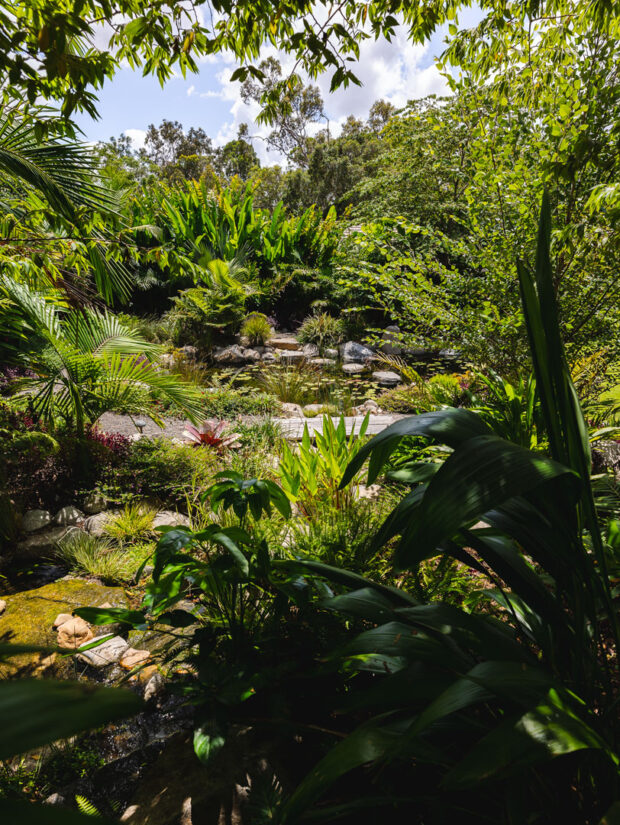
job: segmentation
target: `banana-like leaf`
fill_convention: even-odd
[[[0,761],[105,723],[137,713],[142,708],[142,702],[136,695],[128,691],[115,688],[104,688],[73,682],[22,680],[0,682]]]
[[[543,483],[571,474],[570,470],[554,461],[506,441],[494,435],[472,437],[460,445],[431,480],[419,505],[412,512],[397,553],[397,563],[400,569],[414,565],[435,554],[438,545],[474,519],[482,517],[487,510],[513,497],[532,490]]]
[[[0,821],[5,825],[118,825],[111,820],[101,817],[93,818],[93,816],[66,808],[47,804],[32,804],[27,802],[9,799],[0,799]]]
[[[366,460],[370,456],[368,475],[369,485],[374,481],[401,439],[407,436],[423,436],[434,439],[453,448],[457,447],[468,439],[478,436],[492,434],[492,429],[475,413],[469,410],[449,408],[399,420],[374,437],[369,443],[363,446],[347,467],[340,487],[346,486],[360,470]]]

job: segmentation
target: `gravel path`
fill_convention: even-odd
[[[314,418],[277,418],[273,420],[279,424],[286,438],[290,440],[301,440],[304,428],[307,423],[311,437],[315,431],[322,431],[322,415]],[[129,416],[107,413],[99,419],[99,428],[106,432],[117,432],[129,437],[135,435],[139,432]],[[149,419],[141,419],[147,422],[143,430],[144,435],[183,439],[183,431],[191,422],[178,419],[165,419],[164,429],[160,429]],[[401,415],[370,415],[367,435],[375,435],[396,421],[407,416]],[[359,432],[364,416],[345,416],[346,432],[350,433],[352,428]],[[333,417],[334,423],[339,422],[339,417]]]

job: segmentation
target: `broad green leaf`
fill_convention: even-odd
[[[24,680],[0,682],[0,760],[10,757],[73,735],[90,728],[137,713],[142,708],[142,702],[134,693],[117,688],[97,687],[80,683],[28,679]]]
[[[206,724],[195,729],[193,739],[194,751],[202,763],[208,764],[225,745],[226,740],[218,728],[211,724],[207,725]]]
[[[147,622],[143,612],[128,610],[121,608],[84,607],[75,609],[73,613],[91,624],[96,625],[104,625],[116,623],[124,623],[134,627],[143,625]]]

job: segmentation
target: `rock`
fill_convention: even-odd
[[[60,509],[57,513],[54,519],[54,524],[62,526],[73,525],[80,521],[84,518],[84,513],[71,504]]]
[[[68,613],[60,613],[55,619],[52,625],[52,629],[56,630],[63,624],[73,619],[73,615]]]
[[[363,404],[353,409],[356,415],[364,415],[368,413],[375,414],[379,414],[380,410],[379,406],[377,402],[371,399],[367,399]]]
[[[175,356],[170,353],[163,353],[158,360],[158,364],[166,369],[172,369],[175,364]]]
[[[373,350],[366,346],[353,341],[349,341],[339,347],[340,355],[344,364],[353,363],[362,363],[374,357],[374,353]]]
[[[49,511],[45,510],[29,510],[24,515],[22,521],[22,529],[28,533],[37,531],[51,524],[51,515]]]
[[[403,348],[400,343],[400,327],[393,325],[385,328],[382,334],[382,343],[380,347],[381,352],[388,355],[401,355],[403,352]]]
[[[242,365],[246,363],[245,352],[241,346],[237,344],[234,344],[223,348],[219,348],[214,351],[213,359],[217,364],[224,365]]]
[[[319,356],[319,347],[315,344],[309,343],[302,346],[302,351],[307,358],[315,358]]]
[[[298,348],[298,343],[294,335],[279,335],[271,338],[269,342],[270,346],[273,348],[281,350],[291,350],[296,351]]]
[[[297,404],[291,403],[282,403],[281,407],[284,418],[303,418],[303,410],[301,406]]]
[[[261,359],[263,363],[272,363],[278,360],[275,354],[271,351],[267,351],[262,355]]]
[[[136,649],[132,647],[127,647],[123,653],[119,661],[120,666],[124,669],[131,670],[137,666],[147,661],[151,655],[149,651]]]
[[[317,357],[310,360],[310,364],[316,367],[323,368],[330,367],[335,365],[335,359]]]
[[[86,496],[83,506],[83,509],[85,513],[90,515],[97,514],[105,510],[107,506],[107,501],[104,496],[99,493],[93,492]]]
[[[195,360],[198,354],[198,350],[195,346],[187,345],[179,348],[179,353],[181,353],[186,359],[191,360]]]
[[[372,379],[383,386],[390,387],[397,386],[401,381],[400,375],[392,371],[376,371],[372,373]]]
[[[72,611],[81,606],[100,606],[106,602],[116,607],[127,607],[127,599],[121,587],[108,587],[95,582],[65,577],[39,587],[3,596],[7,603],[6,612],[0,616],[0,637],[10,637],[12,643],[23,645],[55,646],[57,639],[51,625],[59,614],[64,614],[73,620]],[[46,664],[47,655],[40,653],[19,654],[0,664],[0,679],[13,674],[16,670],[35,671]],[[58,677],[71,676],[73,667],[72,659],[61,657],[56,661],[53,676]]]
[[[343,372],[348,375],[356,375],[364,372],[366,368],[363,364],[353,363],[344,363],[342,367]]]
[[[299,363],[305,360],[305,356],[303,352],[298,350],[287,350],[282,352],[280,360],[284,363],[292,364]]]
[[[18,543],[16,547],[19,557],[34,557],[38,558],[43,555],[55,552],[57,547],[58,542],[70,533],[79,529],[75,527],[62,527],[51,527],[33,534]]]
[[[313,416],[320,414],[324,412],[329,413],[329,406],[324,404],[308,404],[303,407],[303,414]]]
[[[324,351],[324,357],[331,359],[337,359],[339,355],[338,349],[336,348],[326,348]]]
[[[61,806],[66,803],[66,799],[61,794],[57,793],[53,793],[44,800],[44,804]]]
[[[165,510],[157,513],[154,518],[152,525],[153,529],[164,526],[190,526],[190,520],[188,516],[174,511]]]
[[[153,675],[148,681],[145,687],[143,696],[145,701],[149,701],[154,698],[162,692],[165,686],[164,680],[161,674],[158,672]]]
[[[359,485],[357,492],[359,498],[362,499],[377,500],[380,494],[381,490],[381,485],[374,484],[369,486],[363,485]]]
[[[102,512],[89,517],[84,521],[83,529],[91,535],[98,537],[105,535],[105,527],[108,522],[120,514],[120,510],[112,510],[114,511]]]
[[[115,636],[95,647],[78,653],[77,658],[84,663],[96,667],[106,667],[110,665],[118,663],[129,646],[126,640],[119,636]]]
[[[82,619],[78,617],[74,617],[60,624],[57,631],[58,635],[57,638],[58,646],[62,648],[76,649],[83,645],[88,643],[94,639],[94,634],[89,625]]]
[[[256,363],[261,361],[261,353],[256,349],[249,348],[244,350],[244,356],[246,363]]]
[[[592,465],[593,473],[599,474],[611,471],[617,479],[620,479],[620,442],[611,440],[598,440],[592,450]]]
[[[7,605],[6,601],[2,599],[0,599],[0,615],[1,615],[5,612]]]

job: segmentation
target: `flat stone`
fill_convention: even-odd
[[[62,623],[58,628],[57,642],[59,647],[67,649],[76,649],[83,645],[88,643],[95,638],[90,626],[80,617],[74,617]]]
[[[319,347],[315,344],[309,343],[302,346],[302,350],[304,354],[307,358],[314,358],[319,356]]]
[[[77,658],[84,663],[96,667],[105,667],[119,662],[124,652],[129,646],[126,640],[119,636],[115,636],[96,647],[78,653]]]
[[[83,506],[83,509],[85,513],[90,515],[97,514],[105,510],[107,506],[107,501],[104,496],[99,493],[92,492],[86,496]]]
[[[25,513],[22,520],[22,528],[26,533],[34,532],[50,525],[52,519],[49,511],[45,510],[36,509],[34,510],[30,510]]]
[[[366,346],[356,342],[350,341],[342,345],[339,348],[341,358],[345,364],[350,363],[362,363],[374,357],[374,353],[373,350]]]
[[[282,403],[282,412],[285,418],[303,418],[303,411],[302,407],[298,404],[292,403]]]
[[[175,511],[164,510],[157,513],[154,518],[152,525],[153,529],[164,526],[190,526],[190,520],[188,516]]]
[[[122,668],[127,670],[131,670],[137,666],[147,661],[151,655],[149,651],[136,649],[132,647],[127,647],[120,658],[119,663]]]
[[[317,357],[310,360],[310,364],[313,366],[322,368],[334,366],[336,362],[334,359]]]
[[[294,335],[277,335],[279,336],[272,337],[269,342],[270,346],[276,349],[283,350],[289,350],[296,351],[299,345]]]
[[[356,375],[364,372],[366,368],[363,364],[355,363],[343,363],[342,368],[343,372],[348,375]]]
[[[398,385],[401,381],[400,375],[392,371],[376,371],[372,373],[372,379],[381,385],[391,387]]]
[[[38,557],[46,553],[55,552],[58,542],[71,532],[79,529],[75,527],[59,527],[49,527],[44,530],[37,532],[21,541],[15,546],[20,556]]]
[[[282,362],[291,364],[295,363],[299,363],[305,360],[305,356],[303,351],[295,350],[287,350],[282,352],[281,357]]]
[[[84,519],[84,513],[74,506],[72,505],[67,505],[59,510],[54,517],[54,524],[61,526],[73,525]]]

